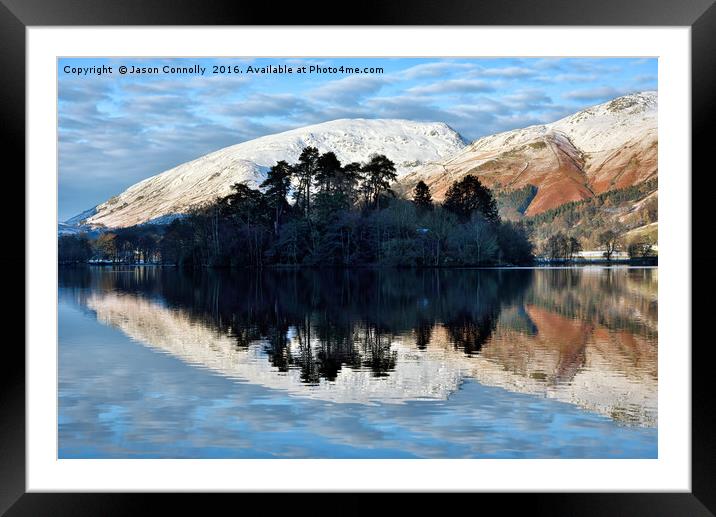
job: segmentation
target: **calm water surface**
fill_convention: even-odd
[[[591,267],[578,269],[286,271],[185,272],[162,267],[88,267],[59,269],[59,457],[240,458],[600,458],[657,456],[657,269]]]

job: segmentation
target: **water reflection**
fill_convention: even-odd
[[[184,272],[169,268],[63,268],[59,286],[80,304],[91,310],[102,323],[119,329],[133,340],[197,366],[243,382],[279,390],[297,396],[339,403],[379,404],[428,399],[446,400],[467,379],[517,392],[560,400],[629,425],[656,426],[657,414],[657,269],[619,269],[362,271]]]

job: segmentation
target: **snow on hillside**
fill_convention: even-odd
[[[262,182],[269,167],[281,160],[295,162],[304,146],[315,146],[322,152],[333,151],[343,163],[366,161],[372,153],[384,154],[395,162],[399,177],[398,191],[408,191],[420,179],[426,180],[438,200],[449,183],[492,161],[505,178],[495,176],[494,180],[517,187],[519,182],[530,182],[541,189],[532,211],[547,209],[569,200],[580,199],[590,192],[597,193],[634,184],[656,173],[658,92],[649,91],[624,96],[586,109],[552,123],[527,127],[484,137],[466,145],[458,134],[445,124],[382,119],[340,119],[259,138],[219,150],[142,181],[98,206],[67,221],[70,226],[86,224],[96,227],[125,227],[152,221],[165,221],[197,205],[228,194],[233,183],[244,182],[254,188]],[[523,157],[529,170],[518,178],[499,160],[514,151]]]
[[[122,193],[97,206],[89,217],[75,216],[75,222],[107,227],[126,227],[184,212],[191,207],[228,194],[232,184],[243,181],[253,188],[262,182],[268,169],[279,160],[296,161],[302,149],[307,146],[317,147],[320,152],[333,151],[343,163],[366,161],[372,153],[384,154],[395,163],[398,174],[403,175],[429,162],[444,159],[462,149],[465,145],[460,135],[445,124],[382,119],[340,119],[262,137],[219,150],[137,183]]]
[[[76,226],[80,225],[87,219],[92,216],[96,213],[96,208],[93,208],[86,210],[67,220],[59,224],[63,224],[66,226]]]
[[[658,96],[656,91],[649,91],[619,97],[608,102],[588,108],[549,124],[536,125],[483,137],[468,145],[460,154],[473,152],[502,151],[536,140],[548,135],[568,138],[574,146],[583,152],[601,152],[620,146],[629,141],[638,139],[645,133],[656,132]]]
[[[631,186],[654,176],[658,169],[657,92],[649,91],[619,97],[608,102],[585,109],[555,122],[508,131],[480,138],[446,160],[427,164],[400,178],[396,190],[404,194],[409,193],[418,181],[425,181],[431,189],[434,199],[441,200],[450,184],[469,174],[478,174],[482,181],[491,187],[499,184],[503,188],[519,188],[528,184],[538,188],[538,192],[528,210],[528,214],[535,214],[567,202],[578,200],[613,189]]]
[[[565,134],[572,142],[578,148],[583,152],[590,153],[606,151],[622,145],[626,142],[641,139],[650,132],[656,139],[657,121],[658,96],[656,91],[648,91],[619,97],[608,102],[586,109],[548,125],[551,129]]]

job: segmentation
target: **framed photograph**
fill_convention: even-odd
[[[691,216],[708,187],[692,192],[691,167],[705,168],[714,89],[716,9],[706,0],[675,10],[667,3],[516,2],[510,5],[365,5],[350,26],[291,12],[239,14],[239,7],[126,3],[2,2],[3,104],[7,149],[23,157],[25,201],[25,350],[11,350],[3,375],[0,509],[10,515],[134,512],[142,505],[140,492],[531,492],[520,501],[541,514],[711,515],[715,508],[712,422],[704,347],[692,347],[692,287],[692,225],[706,218]]]

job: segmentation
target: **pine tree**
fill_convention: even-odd
[[[349,207],[352,206],[357,202],[358,192],[357,186],[363,178],[363,173],[361,164],[356,162],[351,162],[344,166],[342,169],[337,185],[338,190],[344,195],[348,203]]]
[[[280,221],[282,216],[288,206],[287,196],[291,185],[291,178],[294,172],[293,167],[284,160],[280,161],[269,170],[266,180],[259,187],[265,189],[264,194],[267,202],[274,211],[274,233],[278,236]]]
[[[309,218],[311,207],[311,190],[315,175],[318,168],[319,152],[317,148],[308,146],[304,149],[299,157],[299,161],[295,168],[296,175],[299,183],[298,188],[295,195],[298,206],[302,208],[306,218]]]
[[[421,180],[417,184],[414,189],[413,194],[413,202],[417,209],[422,212],[434,209],[433,208],[433,203],[432,198],[429,187],[425,182]]]
[[[315,177],[315,183],[318,188],[319,192],[332,192],[336,187],[342,170],[341,163],[333,152],[328,152],[321,155],[317,160],[317,167]]]
[[[443,207],[458,216],[462,222],[469,220],[472,215],[475,211],[479,211],[486,220],[492,223],[499,223],[500,220],[497,205],[490,190],[482,185],[478,178],[472,175],[467,175],[460,181],[454,182],[447,192]]]
[[[375,154],[363,168],[365,175],[364,182],[362,188],[366,196],[367,202],[371,203],[375,208],[379,208],[380,200],[381,196],[385,193],[395,195],[390,188],[390,183],[395,180],[397,176],[394,163],[385,156],[381,155]]]

